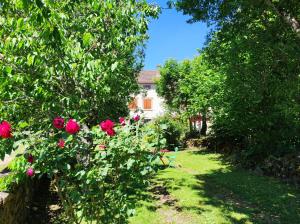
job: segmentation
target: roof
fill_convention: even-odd
[[[158,79],[160,76],[160,74],[158,70],[144,70],[140,72],[138,78],[138,83],[141,84],[154,84],[157,78]]]

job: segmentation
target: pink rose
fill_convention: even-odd
[[[35,175],[35,173],[34,169],[30,167],[30,168],[27,169],[26,174],[27,176],[31,177]]]
[[[10,123],[6,122],[8,121],[3,121],[0,125],[0,136],[3,138],[11,138],[12,136],[11,131],[11,127]]]
[[[53,126],[58,129],[63,129],[64,127],[64,119],[61,117],[57,117],[55,118],[54,118],[53,122]]]
[[[137,114],[136,113],[133,117],[134,121],[139,121],[140,120],[140,116]]]
[[[58,146],[60,148],[64,148],[65,147],[65,143],[64,139],[59,139]]]
[[[28,162],[32,164],[34,160],[34,158],[30,153],[27,159]]]
[[[79,125],[74,119],[71,119],[67,122],[66,127],[66,132],[68,132],[70,134],[75,134],[80,130],[80,126]]]
[[[114,136],[116,134],[114,130],[113,129],[109,129],[105,132],[110,136]]]
[[[126,125],[125,120],[125,118],[124,117],[120,117],[119,120],[120,124],[123,126],[125,126]]]
[[[100,126],[102,130],[102,131],[106,131],[110,129],[113,129],[114,125],[114,122],[110,121],[112,120],[107,119],[106,121],[102,121],[100,124]]]

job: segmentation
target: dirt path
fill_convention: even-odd
[[[166,187],[160,186],[158,185],[152,189],[153,194],[154,194],[157,201],[156,206],[158,209],[157,211],[163,218],[165,224],[174,224],[172,223],[180,224],[184,224],[189,222],[189,217],[181,213],[182,209],[177,203],[177,199],[173,198],[167,190]],[[168,209],[162,209],[163,205],[168,206]]]

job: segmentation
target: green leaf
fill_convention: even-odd
[[[127,162],[127,169],[129,170],[135,162],[135,160],[130,158]]]
[[[27,64],[30,66],[34,64],[35,55],[32,55],[28,54],[27,57]]]
[[[111,69],[112,72],[116,70],[114,69],[116,69],[118,65],[118,61],[116,61],[116,62],[112,64]]]
[[[89,46],[91,44],[93,37],[91,33],[84,33],[83,38],[83,45],[85,46]]]

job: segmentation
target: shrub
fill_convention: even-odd
[[[169,114],[165,115],[157,118],[153,121],[150,123],[150,127],[156,126],[159,124],[161,128],[162,137],[166,140],[165,148],[166,147],[171,150],[175,147],[182,146],[182,143],[186,133],[188,129],[187,128],[187,124],[184,123],[180,118],[174,117],[173,117]]]
[[[109,120],[105,121],[91,129],[71,118],[63,127],[55,125],[47,132],[26,133],[30,138],[14,132],[12,133],[22,138],[14,143],[15,146],[22,144],[26,147],[26,160],[20,159],[18,167],[20,177],[26,174],[30,179],[34,176],[41,177],[46,173],[51,178],[61,201],[65,216],[69,223],[81,223],[82,220],[97,223],[126,223],[127,218],[132,214],[135,202],[131,196],[138,196],[140,190],[149,184],[149,179],[154,171],[152,161],[156,160],[156,151],[151,151],[151,145],[145,141],[143,136],[149,134],[142,127],[142,121],[136,121],[131,124],[127,123],[117,124]],[[63,140],[64,144],[60,144]]]

